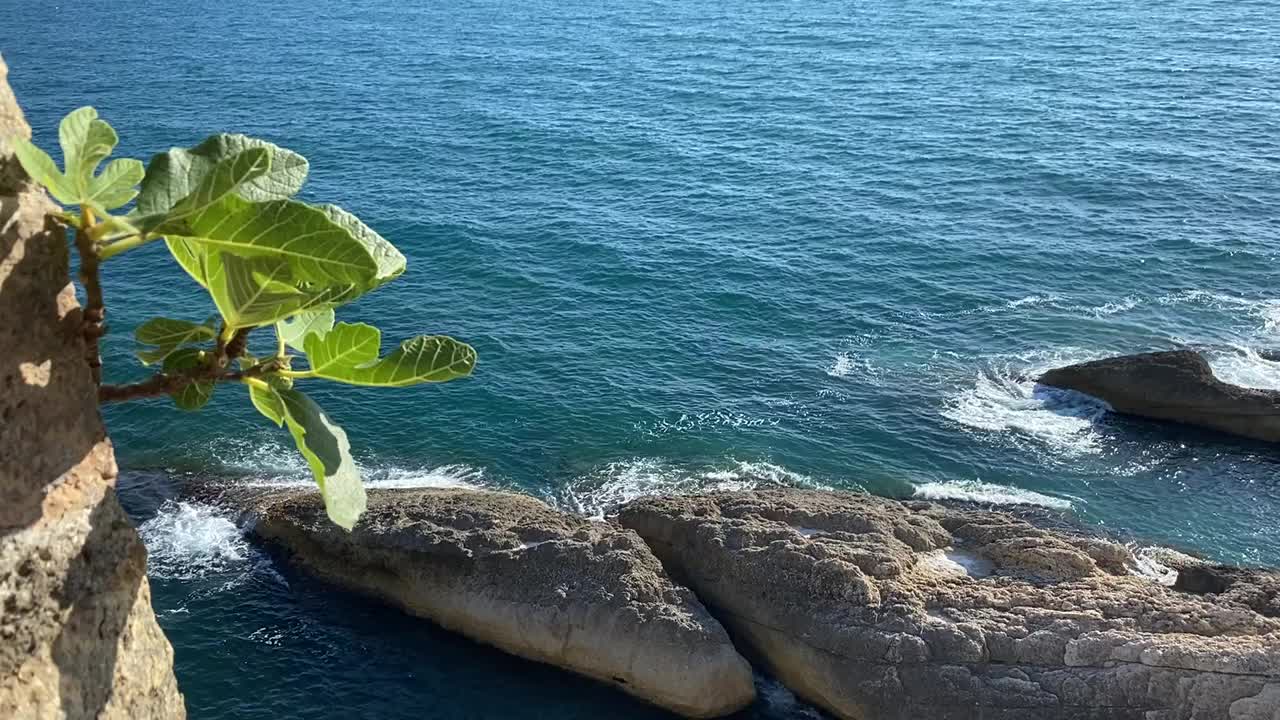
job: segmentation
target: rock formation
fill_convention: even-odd
[[[1068,366],[1049,371],[1038,378],[1041,384],[1082,392],[1107,402],[1116,412],[1148,418],[1182,423],[1266,441],[1280,441],[1280,392],[1234,386],[1218,379],[1203,356],[1191,349],[1122,356]]]
[[[248,502],[258,516],[254,532],[287,548],[295,560],[325,580],[382,598],[410,613],[517,655],[555,665],[609,683],[628,693],[688,717],[715,717],[748,705],[754,696],[750,666],[735,650],[726,633],[688,590],[672,582],[651,552],[635,534],[615,526],[561,513],[528,496],[469,490],[382,490],[369,491],[368,509],[350,534],[329,521],[317,493],[303,490],[269,495]]]
[[[175,720],[186,716],[172,670],[172,650],[153,617],[145,568],[146,552],[113,493],[117,467],[99,415],[96,396],[79,333],[80,315],[73,288],[68,284],[68,255],[65,234],[45,216],[54,207],[43,191],[31,184],[12,155],[6,137],[31,134],[6,82],[7,69],[0,59],[0,557],[0,717],[24,719]]]
[[[617,521],[640,534],[676,577],[692,587],[738,641],[798,695],[848,720],[1280,720],[1280,619],[1263,612],[1266,591],[1248,592],[1239,580],[1212,586],[1223,594],[1204,595],[1176,590],[1127,572],[1133,558],[1123,545],[1043,530],[1004,514],[822,491],[772,490],[754,492],[642,499],[622,508]]]

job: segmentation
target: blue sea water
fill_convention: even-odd
[[[1280,367],[1255,353],[1280,344],[1280,15],[1270,1],[968,0],[896,3],[672,0],[193,2],[0,2],[0,46],[39,143],[53,150],[60,116],[91,103],[120,130],[122,155],[140,157],[223,130],[263,136],[310,157],[309,199],[342,203],[402,248],[410,264],[403,279],[348,308],[341,318],[378,324],[389,340],[422,332],[448,332],[475,344],[481,361],[472,380],[391,392],[316,386],[313,395],[346,427],[371,485],[467,485],[518,489],[593,516],[636,494],[785,484],[1047,506],[1139,543],[1170,543],[1226,561],[1280,563],[1280,459],[1271,446],[1114,417],[1083,397],[1038,389],[1030,378],[1050,366],[1117,353],[1206,343],[1218,374],[1248,385],[1280,387]],[[222,388],[203,414],[185,415],[161,400],[109,407],[105,414],[122,465],[121,494],[149,544],[155,608],[176,650],[177,672],[193,718],[658,718],[663,714],[606,688],[499,654],[306,578],[243,537],[233,521],[180,495],[186,479],[302,483],[306,472],[283,433],[261,421],[236,388]],[[127,359],[132,328],[154,314],[202,319],[212,307],[156,246],[107,265],[109,379],[140,377]],[[790,718],[813,714],[764,677],[761,702],[743,717]]]

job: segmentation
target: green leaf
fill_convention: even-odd
[[[330,374],[339,374],[345,370],[376,361],[380,350],[381,334],[377,328],[363,323],[357,324],[339,323],[329,332],[322,336],[312,336],[305,339],[304,347],[311,370],[318,376],[325,377]]]
[[[85,205],[103,212],[127,204],[137,193],[134,187],[144,177],[141,162],[125,159],[113,161],[100,175],[94,176],[97,168],[116,146],[118,138],[111,126],[99,118],[94,107],[82,107],[68,114],[60,123],[59,140],[63,151],[65,172],[60,172],[50,156],[24,139],[14,138],[15,153],[30,176],[46,187],[59,202],[68,205]]]
[[[193,192],[187,196],[167,213],[157,232],[164,234],[166,227],[171,225],[178,230],[186,228],[179,221],[207,211],[250,181],[268,172],[270,167],[270,152],[263,148],[251,148],[218,163],[203,179]]]
[[[140,160],[128,159],[117,159],[108,164],[101,174],[90,181],[85,202],[105,211],[118,208],[128,203],[138,194],[137,186],[144,176],[144,167]]]
[[[277,426],[282,426],[284,422],[285,410],[282,402],[274,387],[269,385],[265,386],[253,383],[248,384],[251,402],[257,410]]]
[[[198,348],[187,347],[178,349],[165,358],[163,367],[166,374],[181,374],[204,367],[206,360],[206,353]],[[208,402],[214,391],[214,383],[210,381],[188,383],[182,390],[171,394],[174,404],[181,409],[189,411],[197,410]]]
[[[203,287],[208,288],[209,260],[212,253],[201,245],[178,238],[166,238],[166,244],[176,262],[194,279]]]
[[[265,149],[270,155],[270,167],[267,172],[250,180],[235,191],[246,200],[259,201],[286,199],[297,193],[305,182],[308,170],[308,161],[300,155],[262,140],[241,135],[219,134],[210,137],[191,150],[175,148],[153,157],[147,169],[138,200],[137,211],[140,215],[164,215],[197,188],[208,174],[221,162],[250,149]]]
[[[208,250],[218,250],[248,258],[273,258],[287,262],[292,280],[313,282],[325,285],[367,284],[376,277],[377,266],[368,250],[345,229],[329,220],[323,212],[299,202],[288,200],[249,202],[235,195],[227,195],[219,202],[187,217],[161,225],[156,231],[170,238],[200,244]]]
[[[65,177],[74,189],[78,199],[82,201],[89,197],[89,188],[97,167],[115,148],[118,138],[113,128],[99,117],[95,108],[86,106],[69,113],[61,122],[59,128],[59,138],[64,158]]]
[[[270,324],[296,313],[305,297],[288,284],[290,267],[288,263],[276,258],[259,258],[247,259],[223,253],[208,253],[203,259],[207,288],[225,323],[232,328],[253,327]]]
[[[470,346],[448,337],[440,336],[420,336],[402,342],[397,350],[379,360],[380,331],[370,325],[340,323],[324,336],[307,336],[304,345],[311,371],[315,376],[349,384],[384,387],[401,387],[428,382],[443,382],[471,375],[476,361],[476,353]]]
[[[139,344],[155,346],[154,349],[142,350],[137,353],[141,361],[147,365],[162,361],[178,349],[190,344],[212,340],[216,337],[217,333],[214,327],[207,323],[194,323],[189,321],[166,318],[154,318],[135,329],[135,339]]]
[[[313,334],[323,335],[327,333],[333,328],[335,320],[335,313],[330,307],[318,310],[310,310],[299,313],[291,318],[276,323],[276,332],[281,341],[295,350],[304,351],[304,341],[307,336]]]
[[[76,204],[77,196],[74,188],[64,175],[58,170],[55,162],[48,154],[24,138],[14,135],[10,140],[15,154],[23,168],[30,177],[49,191],[57,201],[67,206]]]
[[[307,396],[296,390],[272,387],[271,391],[279,398],[283,419],[313,473],[321,492],[329,518],[340,527],[350,530],[366,508],[366,497],[359,472],[350,453],[350,446],[345,432],[338,426]]]
[[[405,256],[392,244],[365,224],[354,215],[334,205],[322,205],[318,207],[330,220],[345,229],[364,246],[375,261],[377,269],[373,282],[365,289],[371,289],[386,283],[402,274],[406,267]]]

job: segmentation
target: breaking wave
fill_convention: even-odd
[[[1101,354],[1075,350],[1055,353],[1036,353],[995,362],[976,374],[972,385],[964,388],[946,400],[941,415],[968,428],[994,432],[1006,432],[1033,439],[1067,455],[1094,454],[1100,452],[1099,436],[1094,425],[1109,409],[1106,403],[1083,394],[1039,385],[1035,378],[1048,369],[1096,358]]]
[[[238,526],[221,510],[211,506],[170,500],[161,505],[157,514],[139,527],[139,532],[149,552],[149,573],[154,577],[166,579],[191,579],[202,578],[241,570],[254,552]]]
[[[922,499],[937,500],[963,501],[989,505],[1030,505],[1065,511],[1073,508],[1072,500],[1011,486],[1000,485],[973,480],[924,483],[914,486],[914,497]]]
[[[772,487],[823,488],[828,487],[808,476],[771,463],[730,461],[726,466],[694,468],[654,458],[640,458],[626,461],[610,463],[595,471],[571,481],[557,491],[553,501],[562,508],[601,520],[612,509],[635,499],[648,496],[720,491],[733,491]]]

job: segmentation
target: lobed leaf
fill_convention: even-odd
[[[124,206],[138,195],[137,186],[144,176],[144,167],[140,160],[129,159],[117,159],[108,164],[101,174],[91,179],[83,204],[89,204],[103,210],[112,210]]]
[[[215,328],[208,323],[194,323],[189,321],[166,318],[153,318],[137,328],[135,332],[135,340],[140,344],[156,346],[152,349],[139,351],[137,355],[143,363],[148,365],[163,361],[177,350],[190,344],[212,340],[218,335]]]
[[[452,338],[441,336],[420,336],[403,341],[395,352],[378,360],[381,332],[369,325],[340,323],[324,336],[312,335],[306,338],[305,349],[312,374],[319,377],[349,384],[384,387],[400,387],[429,382],[443,382],[471,375],[475,365],[476,354],[473,348]]]
[[[26,173],[35,181],[45,187],[58,202],[67,205],[76,204],[77,198],[74,187],[58,169],[54,160],[45,152],[24,138],[14,135],[10,140],[15,154]]]
[[[98,165],[112,152],[118,141],[115,131],[109,124],[99,118],[96,109],[86,106],[69,113],[61,122],[59,128],[59,140],[63,151],[65,176],[75,192],[79,203],[89,198],[89,189]]]

